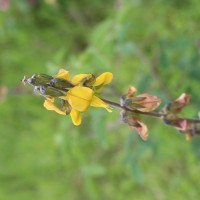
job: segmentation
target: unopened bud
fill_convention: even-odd
[[[57,89],[53,87],[49,86],[45,87],[47,86],[37,86],[36,89],[40,94],[46,96],[57,97],[64,96],[65,94],[64,92]]]
[[[189,104],[190,98],[190,96],[184,93],[183,94],[178,97],[180,98],[178,98],[174,101],[167,104],[165,106],[163,109],[163,113],[167,114],[172,113],[176,114],[177,113],[181,112],[181,111],[185,106]]]
[[[51,86],[62,90],[63,89],[71,88],[75,86],[74,85],[68,81],[64,79],[58,78],[53,78],[50,82],[50,84]]]
[[[66,114],[66,115],[70,114],[70,113],[72,109],[72,108],[68,101],[64,100],[61,100],[62,105],[63,105],[62,109]]]
[[[34,86],[44,86],[50,82],[53,77],[45,74],[35,74],[30,78],[26,79],[26,77],[23,77],[25,78],[21,81],[25,84],[28,83]]]

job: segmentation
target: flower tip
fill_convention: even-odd
[[[107,72],[108,76],[109,76],[111,81],[112,81],[113,77],[113,74],[111,72]]]
[[[105,84],[107,84],[111,82],[113,78],[113,74],[110,72],[105,72],[101,75],[104,76],[106,81],[105,80]]]
[[[187,105],[190,101],[190,95],[186,94],[187,93],[183,93],[174,101],[180,104]]]
[[[69,71],[64,70],[66,69],[61,68],[58,72],[58,74],[54,77],[58,78],[62,78],[66,80],[69,80],[70,76],[69,75]]]
[[[82,123],[80,122],[74,122],[72,123],[76,126],[78,126]]]
[[[81,124],[82,120],[81,113],[79,111],[72,109],[70,114],[72,121],[75,126],[79,126]]]
[[[128,90],[128,94],[132,96],[134,96],[134,95],[137,91],[137,89],[133,86],[129,86]]]
[[[21,81],[25,86],[27,82],[27,79],[25,75]]]
[[[108,84],[112,81],[113,77],[113,74],[110,72],[105,72],[103,73],[99,76],[97,77],[95,83],[94,82],[93,86],[103,86]]]

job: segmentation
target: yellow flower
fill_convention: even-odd
[[[96,92],[94,93],[101,93],[103,89],[104,85],[106,85],[110,83],[112,81],[113,77],[112,73],[108,72],[105,72],[103,73],[95,79],[94,83],[91,85],[92,89]],[[83,80],[92,78],[92,74],[80,74],[76,75],[72,78],[71,83],[75,85],[79,84],[80,85]]]
[[[70,115],[75,126],[76,125],[80,125],[82,120],[81,116],[81,112],[86,112],[89,107],[89,106],[105,108],[108,112],[112,112],[111,108],[103,101],[95,95],[95,87],[102,89],[104,85],[105,85],[111,82],[112,78],[112,74],[110,72],[106,72],[97,77],[93,84],[92,84],[90,89],[90,87],[85,87],[82,82],[84,79],[88,79],[93,75],[89,74],[80,74],[73,77],[70,82],[75,86],[71,88],[65,93],[67,94],[58,98],[68,101],[71,107],[71,110]],[[44,103],[44,107],[49,110],[53,110],[59,114],[65,115],[65,112],[58,108],[54,105],[54,98],[50,99],[46,99]],[[64,79],[68,81],[70,80],[69,72],[63,69],[60,69],[59,72],[55,78],[59,78]]]

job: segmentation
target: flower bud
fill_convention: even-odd
[[[36,86],[35,88],[41,95],[53,97],[57,97],[64,96],[65,94],[64,92],[57,89],[53,87],[49,86]]]
[[[24,77],[22,81],[22,83],[26,84],[27,83],[28,83],[34,86],[44,86],[50,82],[53,77],[45,74],[35,74],[30,78],[28,78]]]
[[[62,108],[62,112],[63,110],[66,114],[66,115],[70,114],[70,113],[72,109],[72,108],[68,101],[62,99],[61,102],[61,103],[63,107]]]
[[[164,114],[173,113],[175,114],[181,112],[181,111],[185,106],[189,104],[190,98],[190,96],[184,93],[182,95],[172,102],[169,103],[165,105],[165,106],[162,111]]]
[[[60,78],[54,78],[50,81],[50,85],[53,87],[60,89],[60,90],[74,87],[74,85],[68,81],[64,79]]]

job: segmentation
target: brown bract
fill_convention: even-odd
[[[135,94],[137,91],[136,87],[130,86],[128,90],[128,93],[126,97],[126,105],[124,105],[130,109],[137,110],[143,112],[150,112],[154,110],[160,105],[161,101],[158,97],[151,95],[146,93],[135,96]]]
[[[123,110],[121,116],[122,116],[122,120],[126,123],[132,128],[130,129],[136,129],[138,133],[143,140],[147,140],[148,138],[148,129],[145,123],[142,122],[140,118],[139,114],[132,112],[130,110],[144,112],[146,113],[150,112],[154,110],[160,105],[161,101],[158,97],[151,95],[146,93],[142,94],[136,96],[135,94],[137,91],[137,90],[134,86],[130,86],[128,89],[128,90],[127,94],[123,95],[120,100],[120,105],[124,107],[125,109],[125,110]],[[127,110],[126,109],[127,107],[129,110],[130,111]]]

